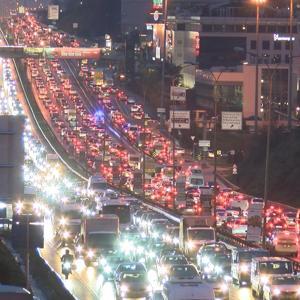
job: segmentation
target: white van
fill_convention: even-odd
[[[101,193],[103,193],[108,187],[106,180],[101,176],[99,175],[94,175],[89,178],[87,188],[88,192],[96,194]]]
[[[270,276],[275,275],[283,275],[288,274],[293,275],[294,271],[293,270],[293,262],[287,259],[278,257],[261,257],[252,259],[251,268],[251,287],[253,296],[262,296],[263,292],[263,287],[268,281]]]
[[[289,255],[296,256],[297,258],[298,252],[298,234],[295,232],[285,230],[285,231],[276,231],[272,237],[272,246],[274,250],[277,254],[284,255]]]

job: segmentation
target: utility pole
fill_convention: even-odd
[[[267,136],[266,155],[265,169],[264,188],[264,207],[263,228],[263,241],[262,241],[264,248],[266,245],[266,211],[268,200],[269,179],[269,170],[270,150],[271,129],[272,123],[272,96],[273,80],[274,70],[271,72],[269,69],[269,97],[268,124]]]
[[[293,48],[293,1],[295,0],[290,0],[290,10],[289,27],[290,31],[289,42],[289,71],[288,90],[288,130],[291,130],[292,126],[292,116],[293,96]]]
[[[160,107],[163,108],[165,107],[164,99],[165,83],[165,70],[166,50],[166,30],[167,22],[168,4],[168,0],[164,0],[164,26],[163,43],[163,47],[162,52],[163,54],[161,58],[161,64],[162,62],[161,71],[161,86],[160,103]],[[161,113],[160,120],[160,124],[162,128],[163,126],[163,114]]]
[[[256,8],[256,58],[255,63],[256,61],[255,68],[255,113],[254,128],[255,134],[257,134],[258,128],[258,84],[259,86],[258,80],[258,76],[259,70],[258,66],[259,60],[259,25],[260,11],[260,7],[258,2],[257,1]]]

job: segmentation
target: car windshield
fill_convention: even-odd
[[[292,263],[293,262],[261,262],[259,267],[261,272],[267,274],[290,274],[293,272]]]
[[[294,277],[279,277],[277,278],[273,278],[272,280],[272,284],[275,285],[299,285],[300,283],[300,278]]]
[[[192,185],[196,185],[199,186],[203,185],[204,182],[202,178],[191,178],[190,182]]]
[[[122,264],[118,269],[118,271],[123,272],[133,271],[136,272],[141,273],[145,273],[145,267],[143,265],[139,264]]]
[[[144,273],[123,273],[122,276],[122,281],[129,282],[146,282],[146,274]]]
[[[214,240],[215,236],[214,234],[214,230],[212,229],[188,229],[188,238],[191,240]]]
[[[252,258],[258,257],[262,257],[269,256],[269,253],[266,251],[257,251],[253,252],[249,251],[244,251],[246,252],[240,252],[239,255],[239,260],[245,262],[251,262]]]
[[[184,265],[186,266],[175,266],[171,268],[171,273],[174,277],[183,278],[193,278],[199,275],[198,274],[198,273],[194,266],[188,265],[189,266]]]
[[[82,215],[80,210],[67,210],[69,211],[64,211],[63,213],[66,218],[71,220],[74,219],[81,219],[81,215]]]
[[[105,190],[107,188],[107,184],[104,182],[96,182],[98,183],[93,183],[92,185],[92,189],[96,189],[94,190],[100,189]]]
[[[183,256],[168,256],[164,259],[165,263],[170,264],[187,264],[187,259]]]
[[[200,169],[193,169],[192,172],[194,174],[202,174],[202,170]]]

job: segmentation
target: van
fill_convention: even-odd
[[[272,247],[274,251],[278,254],[283,255],[289,255],[297,257],[298,253],[298,236],[296,232],[286,231],[278,231],[273,234],[272,239]]]
[[[269,257],[270,255],[269,251],[259,248],[257,249],[253,248],[234,248],[233,247],[232,252],[231,275],[234,283],[238,284],[239,285],[248,285],[250,282],[250,274],[251,264],[252,258],[259,257]]]
[[[0,300],[32,300],[33,298],[32,294],[27,290],[24,288],[16,286],[6,285],[1,285],[0,283]]]
[[[106,180],[101,176],[99,175],[94,175],[89,178],[87,188],[88,192],[95,193],[103,193],[108,187]]]
[[[251,288],[253,296],[258,296],[262,298],[263,291],[263,287],[268,281],[270,276],[275,275],[283,275],[287,274],[292,275],[294,274],[293,266],[293,262],[285,258],[275,257],[261,257],[252,259],[251,268]]]

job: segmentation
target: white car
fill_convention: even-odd
[[[130,105],[134,105],[135,104],[135,100],[134,99],[129,97],[127,101],[128,104]]]
[[[194,265],[189,264],[185,265],[175,265],[170,268],[169,274],[167,279],[163,285],[162,295],[164,300],[179,300],[183,299],[196,300],[200,299],[199,297],[201,294],[201,299],[209,300],[213,300],[215,299],[213,287],[209,285],[202,281]]]
[[[280,299],[299,299],[300,297],[300,292],[299,288],[300,284],[300,280],[299,277],[291,275],[277,275],[271,277],[268,282],[264,285],[263,290],[263,299],[265,300]]]

